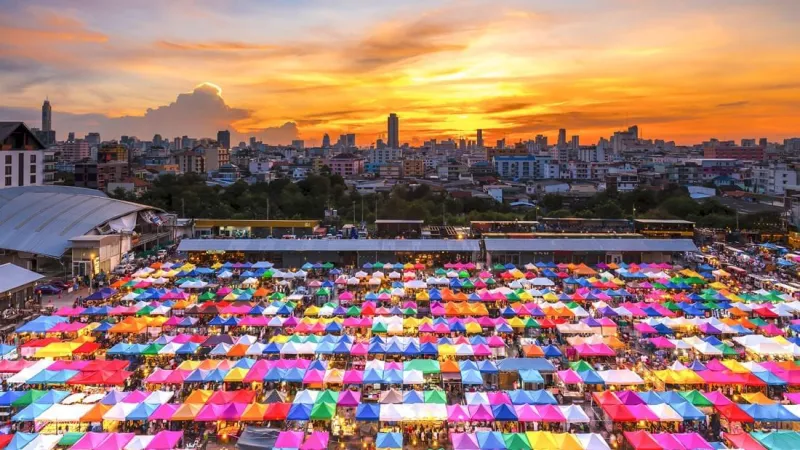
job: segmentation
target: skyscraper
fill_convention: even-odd
[[[325,148],[329,148],[330,146],[330,136],[326,133],[325,133],[322,139],[322,147]]]
[[[220,147],[226,149],[230,149],[231,144],[230,135],[230,130],[220,130],[217,134],[217,140]]]
[[[565,146],[566,144],[566,129],[559,129],[558,139],[557,144],[559,146]]]
[[[42,106],[42,126],[41,130],[44,132],[48,132],[52,130],[52,111],[51,106],[49,100],[46,99]]]
[[[580,140],[579,135],[573,135],[572,138],[571,146],[573,150],[579,150],[580,146]]]
[[[478,148],[483,148],[484,145],[482,133],[482,129],[478,129],[477,132],[477,140],[476,144]]]
[[[389,148],[400,148],[399,139],[399,120],[398,116],[394,113],[390,113],[387,121],[388,123],[388,132],[387,137],[388,141],[387,143]]]

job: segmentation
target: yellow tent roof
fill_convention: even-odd
[[[573,434],[567,433],[553,433],[553,438],[558,444],[558,448],[562,450],[584,450],[580,442]]]
[[[77,349],[82,343],[68,342],[54,342],[44,347],[39,348],[34,355],[35,358],[48,358],[68,357],[72,355],[73,350]]]
[[[742,398],[746,400],[748,403],[753,404],[765,405],[770,404],[775,404],[775,401],[767,397],[761,392],[756,392],[754,393],[748,393],[742,394]]]
[[[552,432],[536,431],[530,431],[525,433],[531,447],[538,450],[556,450],[561,449]]]

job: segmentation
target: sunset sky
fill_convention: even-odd
[[[681,143],[695,143],[713,137],[728,139],[767,137],[774,141],[800,135],[800,0],[501,0],[485,1],[211,0],[4,0],[0,24],[0,120],[23,120],[38,128],[40,103],[47,95],[54,107],[53,124],[62,140],[70,130],[82,134],[98,130],[105,140],[127,133],[149,141],[156,132],[168,138],[185,134],[214,137],[218,129],[231,128],[237,141],[254,134],[272,143],[284,143],[295,136],[317,144],[326,131],[335,141],[340,133],[356,132],[358,145],[369,145],[385,132],[388,112],[400,115],[401,142],[420,143],[425,139],[465,136],[474,139],[474,129],[483,128],[488,143],[505,136],[510,142],[546,133],[553,141],[559,127],[581,136],[583,145],[636,123],[645,137],[673,139]]]

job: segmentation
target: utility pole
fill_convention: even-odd
[[[363,224],[364,220],[364,196],[361,196],[361,221]]]
[[[379,220],[378,219],[378,194],[376,191],[375,196],[375,221]]]
[[[269,220],[270,216],[270,199],[268,195],[267,200],[267,220]]]
[[[357,202],[353,201],[353,224],[355,227],[356,223],[356,203]]]
[[[738,209],[734,210],[736,211],[736,230],[739,231],[739,211]]]
[[[442,206],[443,210],[442,215],[443,213],[443,226],[447,226],[446,217],[446,195],[443,199]]]
[[[183,197],[182,196],[181,200],[182,218],[186,218],[185,211],[185,201]]]

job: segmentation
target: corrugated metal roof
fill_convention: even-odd
[[[577,251],[652,252],[674,252],[697,251],[695,244],[690,239],[615,239],[611,238],[589,239],[489,239],[485,240],[485,249],[490,252],[529,252],[538,251],[542,252]]]
[[[408,252],[442,251],[455,252],[478,252],[480,248],[478,240],[472,240],[406,239],[402,240],[390,239],[317,240],[302,239],[298,240],[268,239],[186,239],[181,241],[178,250],[183,252],[216,250],[254,252],[290,251],[313,252],[337,252],[341,251]]]
[[[18,266],[13,264],[8,263],[6,264],[0,265],[0,293],[4,293],[15,289],[43,278],[43,276],[37,273]]]
[[[113,219],[135,212],[151,208],[143,205],[112,199],[105,196],[91,195],[87,194],[85,189],[61,187],[57,189],[40,189],[33,187],[4,190],[0,190],[0,249],[19,251],[58,258],[70,247],[70,238],[83,235]]]

